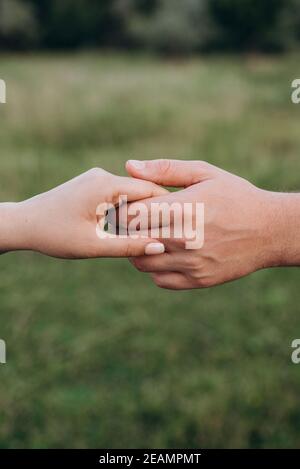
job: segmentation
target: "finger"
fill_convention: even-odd
[[[130,202],[159,196],[163,196],[169,193],[166,189],[159,186],[152,182],[147,181],[135,178],[123,177],[119,176],[115,176],[118,180],[113,182],[116,188],[115,195],[114,193],[115,198],[122,196],[126,196],[127,200]]]
[[[185,187],[210,179],[218,172],[218,168],[215,167],[204,161],[188,161],[165,159],[159,159],[157,160],[140,161],[134,160],[129,160],[126,164],[126,170],[131,176],[150,181],[166,186]]]
[[[186,239],[181,237],[179,238],[172,237],[168,238],[159,237],[155,239],[158,240],[156,241],[163,243],[165,247],[165,252],[174,254],[177,253],[181,253],[185,260],[189,262],[190,260],[194,255],[193,251],[191,250],[187,250],[187,241]],[[150,231],[149,233],[149,238],[150,236]]]
[[[162,196],[145,199],[133,202],[127,205],[124,204],[119,210],[118,217],[118,222],[120,226],[131,226],[131,220],[133,225],[138,222],[141,230],[146,230],[150,225],[152,229],[162,226],[168,227],[173,225],[175,219],[178,224],[182,223],[183,215],[183,205],[186,200],[186,194],[184,190],[174,193],[167,192],[167,194]],[[159,234],[151,234],[152,237],[159,237]]]
[[[170,270],[179,271],[184,271],[187,266],[186,253],[174,253],[172,254],[166,253],[163,254],[150,256],[143,256],[136,258],[129,258],[130,262],[134,265],[135,268],[141,272],[153,273],[160,272],[169,272]]]
[[[133,239],[129,237],[121,237],[117,236],[114,238],[109,238],[98,241],[104,243],[99,246],[99,253],[97,257],[132,257],[158,255],[164,253],[164,245],[161,243],[151,239],[145,239],[141,238],[137,239]]]
[[[143,200],[150,200],[157,197],[169,194],[169,191],[151,182],[146,181],[134,178],[123,177],[117,176],[113,176],[114,179],[110,182],[113,188],[113,194],[109,194],[109,199],[103,204],[99,204],[96,211],[98,216],[101,214],[102,219],[108,208],[109,208],[107,221],[115,226],[127,227],[127,210],[130,205],[130,202],[134,203]],[[144,226],[149,226],[145,221]],[[145,204],[142,206],[147,210]]]
[[[153,239],[149,236],[148,231],[143,231],[145,232],[138,231],[131,233],[127,233],[117,234],[113,226],[111,231],[106,231],[103,228],[103,224],[97,223],[96,228],[96,235],[93,241],[95,248],[95,257],[123,257],[148,256],[161,254],[165,252],[165,245],[160,241]]]
[[[157,286],[164,289],[175,290],[183,290],[190,289],[194,288],[193,284],[182,274],[177,272],[165,272],[159,273],[151,274],[151,277]]]

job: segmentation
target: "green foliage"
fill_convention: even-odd
[[[287,47],[292,46],[300,42],[300,0],[289,0],[285,5],[281,19],[281,23],[284,36]]]
[[[81,46],[112,45],[116,44],[122,37],[122,29],[119,17],[114,9],[116,4],[116,0],[89,0],[87,3],[86,0],[53,0],[50,2],[47,0],[29,0],[35,7],[39,18],[41,35],[40,40],[41,45],[52,48],[69,48]]]
[[[272,49],[282,47],[286,39],[281,35],[280,24],[281,16],[288,2],[284,0],[210,0],[209,5],[211,14],[220,28],[219,39],[218,45],[225,48],[251,50]]]
[[[25,3],[20,0],[0,0],[0,48],[25,48],[30,46],[35,42],[37,35],[37,23],[32,5]]]
[[[32,46],[44,48],[111,47],[120,48],[145,48],[161,52],[175,54],[185,54],[201,50],[272,51],[280,50],[294,46],[300,39],[300,0],[152,0],[56,0],[0,0],[0,39],[2,47],[18,48]]]
[[[177,54],[187,53],[198,49],[207,45],[211,37],[213,25],[207,10],[207,0],[188,0],[184,1],[178,0],[158,0],[153,14],[144,15],[132,15],[128,20],[129,30],[140,43],[145,46],[152,49],[168,53]]]

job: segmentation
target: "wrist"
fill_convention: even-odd
[[[300,194],[286,193],[277,193],[264,191],[265,195],[266,205],[265,229],[266,233],[266,250],[268,254],[266,267],[293,266],[300,266]]]
[[[30,245],[29,241],[30,237],[28,234],[28,217],[25,210],[23,210],[23,203],[0,203],[0,252],[3,253],[18,250],[25,250],[30,249]]]

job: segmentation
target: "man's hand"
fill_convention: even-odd
[[[184,289],[209,287],[236,279],[263,268],[282,265],[300,265],[300,196],[296,194],[282,194],[269,192],[259,189],[244,179],[201,161],[152,160],[154,161],[128,161],[127,170],[130,175],[166,186],[185,187],[183,190],[144,202],[149,206],[154,202],[183,203],[188,202],[203,202],[205,209],[205,218],[204,245],[200,250],[186,250],[186,239],[162,239],[167,251],[160,256],[140,257],[131,261],[141,272],[149,272],[157,285],[163,288],[174,289]]]
[[[50,191],[23,202],[17,203],[0,204],[0,252],[7,252],[13,250],[33,250],[53,257],[74,259],[79,258],[114,257],[124,257],[157,254],[164,251],[164,246],[156,241],[149,238],[133,239],[122,237],[99,239],[96,233],[97,221],[96,209],[100,203],[117,204],[120,196],[127,196],[128,201],[135,201],[146,198],[163,195],[166,191],[153,183],[130,178],[116,176],[101,169],[95,168]]]

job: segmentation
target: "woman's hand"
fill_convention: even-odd
[[[0,252],[6,252],[16,250],[33,250],[53,257],[73,259],[105,257],[122,257],[158,254],[164,251],[164,245],[149,238],[132,239],[128,237],[107,237],[100,239],[96,232],[97,224],[97,207],[101,204],[117,204],[120,196],[126,196],[129,202],[156,196],[163,195],[166,191],[153,183],[136,179],[116,176],[101,169],[95,168],[48,192],[39,195],[23,202],[15,203],[0,204],[0,216],[1,220],[0,233]]]

